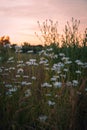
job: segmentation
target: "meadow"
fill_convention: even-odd
[[[53,38],[54,42],[49,45],[46,45],[34,53],[35,47],[29,51],[28,49],[26,53],[22,53],[24,48],[22,48],[15,46],[15,49],[8,45],[4,46],[0,45],[0,130],[87,130],[87,47],[86,43],[87,43],[86,39],[87,38],[83,39],[82,45],[77,41],[72,42],[72,39],[63,43],[61,47],[56,43],[54,37]],[[75,38],[73,35],[73,41]],[[69,44],[64,44],[68,42]]]

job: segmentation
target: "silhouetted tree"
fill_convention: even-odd
[[[5,45],[10,44],[10,37],[8,36],[3,36],[1,37],[0,38],[0,45]]]

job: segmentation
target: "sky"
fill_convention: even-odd
[[[80,30],[83,31],[84,31],[87,26],[87,0],[42,0],[44,1],[40,0],[0,0],[0,36],[7,35],[11,36],[10,37],[10,41],[13,43],[17,43],[19,44],[24,42],[28,42],[31,44],[41,44],[41,43],[37,37],[36,38],[35,32],[40,33],[40,31],[37,22],[38,20],[41,24],[42,23],[47,19],[49,20],[50,19],[54,21],[58,21],[58,23],[59,31],[63,30],[65,25],[67,21],[71,21],[72,16],[75,19],[80,20]]]

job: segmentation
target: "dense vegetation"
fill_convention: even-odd
[[[78,30],[79,21],[72,19],[72,26],[70,26],[68,22],[65,28],[65,35],[62,35],[60,42],[58,36],[57,27],[57,23],[55,24],[50,20],[50,26],[48,26],[47,21],[43,23],[42,29],[39,22],[39,26],[44,38],[44,46],[40,45],[36,46],[32,46],[28,43],[24,43],[21,47],[14,44],[10,44],[9,39],[1,39],[0,50],[0,130],[86,130],[87,128],[87,33],[85,30],[85,36],[82,40],[77,34]],[[60,45],[61,42],[61,46]]]

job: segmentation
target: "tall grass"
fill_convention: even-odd
[[[76,29],[72,32],[76,34],[73,37],[73,43],[70,39],[72,34],[70,31],[70,27],[68,22],[66,28],[68,37],[63,43],[61,47],[54,43],[54,42],[48,45],[44,45],[43,50],[35,54],[23,53],[22,54],[20,50],[17,54],[9,47],[7,52],[3,52],[6,48],[2,47],[0,49],[0,58],[1,56],[0,63],[0,129],[3,130],[60,130],[86,130],[87,128],[87,71],[87,55],[86,36],[83,41],[84,43],[83,47],[80,45],[78,40],[74,41],[76,37],[77,31],[76,27],[79,25],[78,21],[72,19],[73,25],[73,29]],[[48,25],[44,23],[44,29]],[[52,20],[51,22],[51,26],[54,27]],[[53,38],[54,41],[57,38]],[[56,23],[55,26],[56,28]]]

